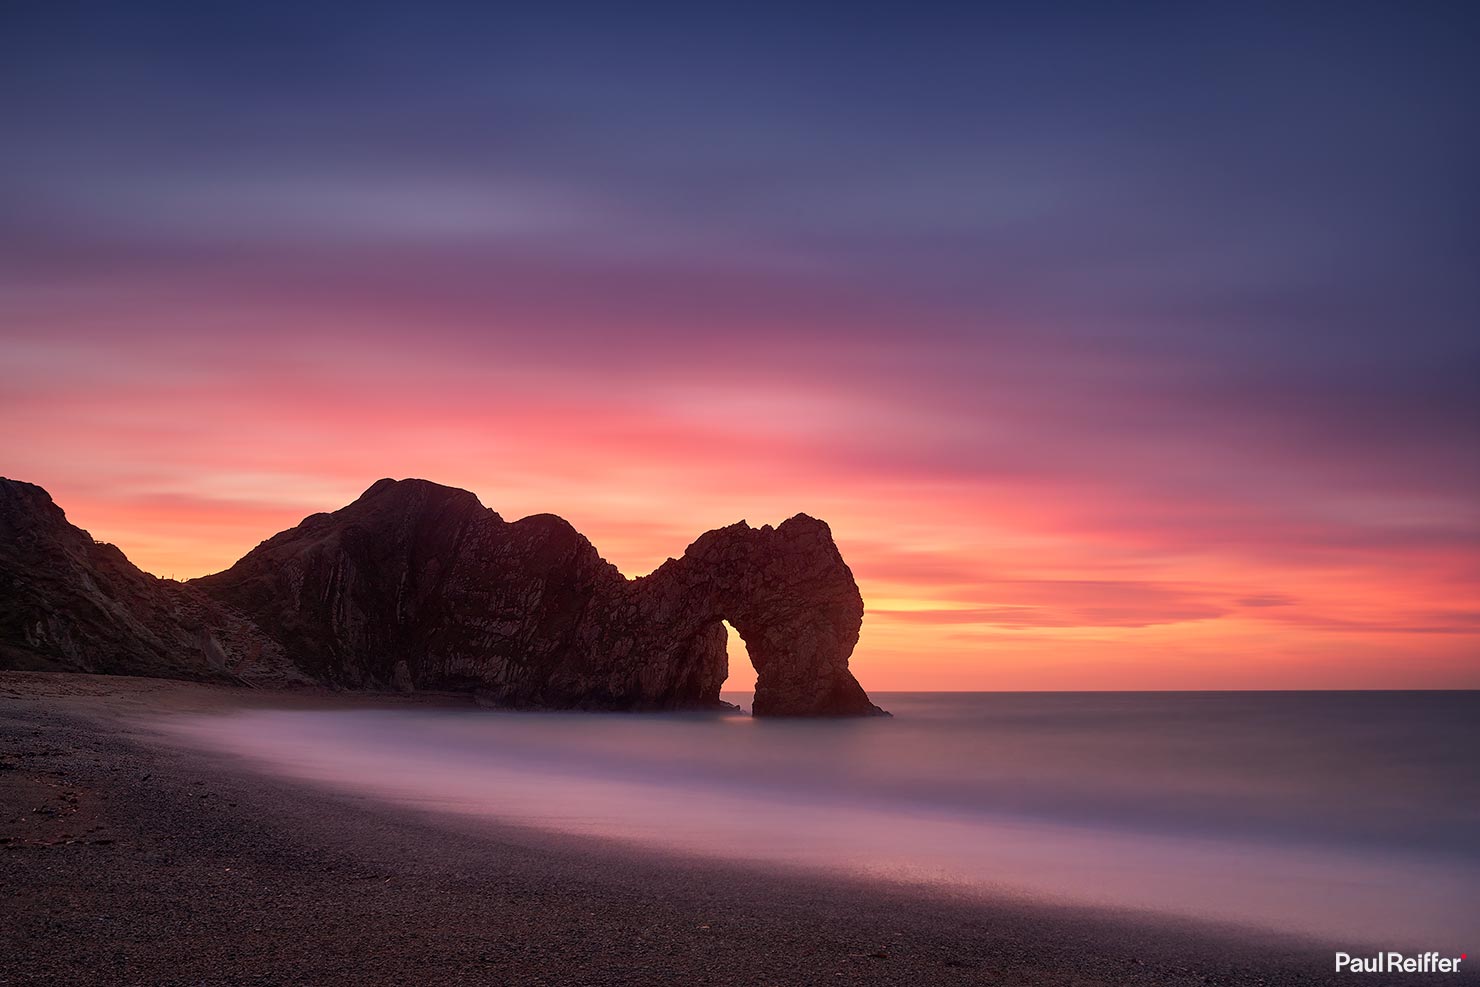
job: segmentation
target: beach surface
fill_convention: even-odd
[[[122,677],[0,672],[0,886],[4,887],[5,921],[0,924],[0,984],[653,984],[1313,984],[1354,982],[1332,971],[1335,944],[1161,916],[989,899],[893,883],[805,873],[754,863],[729,863],[412,807],[256,770],[245,760],[183,744],[158,728],[161,720],[253,709],[368,709],[470,705],[462,696],[358,696],[311,689],[276,692]],[[1466,974],[1389,977],[1382,982],[1457,984],[1477,981]]]

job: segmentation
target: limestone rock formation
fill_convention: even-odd
[[[522,707],[618,709],[672,709],[716,706],[728,669],[722,620],[728,619],[745,641],[758,673],[756,715],[853,715],[877,712],[846,667],[863,619],[863,600],[824,523],[802,515],[760,530],[742,523],[705,534],[684,553],[647,576],[628,581],[569,523],[548,514],[507,522],[468,492],[419,480],[381,480],[349,507],[313,517],[266,542],[224,572],[191,583],[274,632],[303,668],[323,680],[351,686],[475,689],[492,704]]]
[[[848,660],[858,640],[864,601],[824,522],[800,513],[777,526],[755,529],[742,522],[703,534],[679,559],[667,561],[653,573],[625,585],[617,596],[622,612],[636,619],[608,622],[603,647],[645,655],[653,670],[692,667],[700,675],[694,684],[702,701],[717,700],[719,684],[726,676],[725,635],[718,621],[727,619],[743,639],[757,672],[754,715],[865,715],[879,713],[848,669]]]
[[[157,664],[181,635],[159,614],[205,606],[195,630],[240,652],[249,640],[265,655],[283,654],[314,680],[349,688],[471,689],[490,704],[525,708],[640,709],[718,708],[727,669],[725,619],[744,639],[759,676],[753,710],[757,716],[879,715],[847,668],[864,612],[858,589],[824,522],[800,514],[775,528],[739,524],[707,533],[648,576],[628,581],[566,521],[548,514],[507,522],[470,493],[420,480],[381,480],[349,507],[317,515],[263,543],[228,570],[181,586],[141,574],[111,547],[106,565],[128,568],[130,588],[111,611],[122,627],[138,602],[165,631],[131,637],[113,631],[108,655],[148,654],[144,665]],[[0,554],[0,579],[35,566],[56,573],[51,596],[66,610],[90,599],[83,589],[101,566],[85,533],[72,528],[88,545],[31,552],[31,561],[16,567]],[[11,621],[0,610],[0,638],[25,649],[27,620]],[[76,656],[88,655],[91,638],[62,649]],[[0,527],[8,551],[17,533]],[[68,570],[56,560],[86,556]]]
[[[0,667],[94,672],[276,684],[309,681],[288,659],[280,645],[254,625],[197,590],[144,573],[131,564],[116,546],[95,541],[87,532],[70,524],[45,490],[31,484],[0,478]]]

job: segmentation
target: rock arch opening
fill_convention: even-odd
[[[746,712],[750,712],[756,686],[757,673],[744,639],[727,619],[720,621],[726,633],[727,677],[721,685],[722,698],[741,706]]]

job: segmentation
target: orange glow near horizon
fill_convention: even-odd
[[[862,681],[873,690],[1330,688],[1471,687],[1478,684],[1471,648],[1477,631],[1461,592],[1441,596],[1444,559],[1435,559],[1431,579],[1389,586],[1363,573],[1313,566],[1270,581],[1270,571],[1226,560],[1215,572],[1201,566],[1193,579],[1167,563],[1123,561],[1114,580],[1075,578],[1100,567],[1104,546],[1085,541],[1078,570],[1067,545],[1049,551],[1053,536],[1022,530],[995,548],[990,538],[950,545],[948,532],[975,519],[934,515],[932,525],[896,523],[833,503],[814,492],[801,507],[827,519],[859,582],[869,610],[854,665]],[[178,496],[121,500],[72,496],[55,484],[51,491],[75,523],[120,546],[142,569],[184,579],[225,568],[261,540],[318,510],[338,508],[356,497],[365,483],[346,484],[337,499],[316,503],[232,501]],[[623,510],[605,497],[550,506],[527,492],[500,510],[509,519],[546,509],[571,519],[628,577],[647,573],[703,531],[745,516],[754,524],[780,522],[787,509],[761,514],[742,508],[743,496],[708,509],[683,496],[648,502],[664,525],[647,520],[641,502]],[[731,689],[751,688],[755,678],[733,636]],[[500,507],[479,483],[465,481],[489,506]]]
[[[819,390],[773,391],[767,399],[719,384],[702,395],[643,384],[640,400],[577,399],[526,392],[453,402],[466,389],[424,387],[389,406],[379,396],[395,390],[382,367],[343,374],[336,391],[263,391],[260,377],[227,375],[175,389],[144,378],[99,392],[87,381],[37,397],[28,446],[8,450],[5,472],[44,485],[72,520],[155,574],[186,579],[225,568],[262,540],[315,512],[344,507],[381,475],[417,476],[469,489],[508,519],[546,511],[566,517],[629,577],[648,572],[706,530],[743,518],[759,526],[803,511],[826,520],[860,584],[868,610],[854,666],[871,690],[1473,687],[1478,685],[1472,555],[1433,539],[1408,520],[1380,531],[1414,536],[1385,546],[1348,541],[1312,516],[1239,514],[1242,505],[1150,496],[1108,481],[1087,489],[1050,475],[960,476],[947,469],[902,469],[849,448],[886,440],[861,428],[902,429],[906,449],[932,428]],[[740,649],[733,648],[733,689],[754,682]]]

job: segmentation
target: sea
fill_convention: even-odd
[[[744,715],[543,713],[424,707],[323,710],[256,710],[170,719],[161,726],[190,744],[243,757],[260,770],[402,805],[718,860],[876,880],[970,897],[1019,899],[1199,919],[1313,937],[1338,949],[1365,944],[1459,954],[1480,928],[1480,692],[1166,692],[880,693],[873,697],[893,718],[769,721]],[[744,707],[749,695],[725,696]]]

